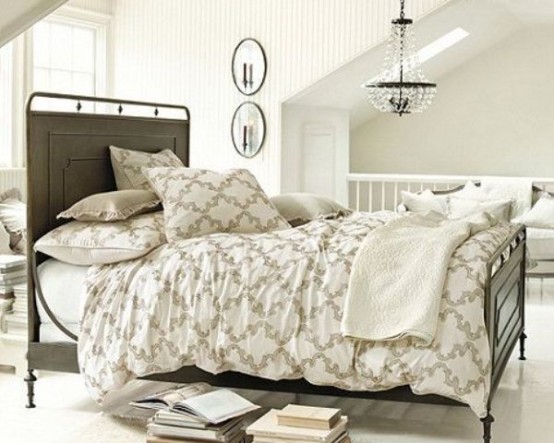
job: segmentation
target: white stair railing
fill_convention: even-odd
[[[350,208],[360,211],[374,212],[382,210],[395,211],[401,201],[401,191],[418,192],[428,188],[432,190],[449,190],[464,184],[470,180],[476,182],[480,181],[481,176],[450,175],[395,174],[349,173],[347,177]],[[554,191],[554,177],[552,178],[531,178],[535,186],[548,191]]]

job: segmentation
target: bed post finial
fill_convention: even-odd
[[[34,403],[34,383],[37,379],[34,374],[32,369],[28,369],[28,373],[24,380],[26,382],[27,386],[27,395],[28,401],[26,407],[27,408],[35,408],[36,406]]]
[[[487,412],[487,416],[481,419],[481,421],[483,424],[483,443],[490,443],[492,438],[491,429],[493,421],[494,423],[494,418],[491,414],[489,409]]]

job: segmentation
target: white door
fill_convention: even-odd
[[[335,130],[332,125],[322,124],[309,124],[304,127],[301,159],[303,179],[302,184],[303,191],[326,196],[331,198],[335,198],[335,172],[336,168],[335,159]]]

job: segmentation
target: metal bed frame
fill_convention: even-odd
[[[87,195],[115,190],[115,183],[110,163],[108,146],[112,143],[124,148],[153,152],[167,148],[171,149],[187,166],[189,162],[189,142],[190,116],[186,107],[172,105],[58,94],[35,93],[30,97],[27,108],[28,239],[28,292],[29,329],[27,389],[28,407],[34,408],[34,370],[43,370],[78,373],[76,337],[61,324],[49,307],[41,290],[35,267],[47,258],[34,252],[33,243],[47,232],[65,222],[56,219],[56,214]],[[487,277],[485,285],[484,314],[492,356],[491,379],[491,391],[488,401],[488,415],[482,419],[484,443],[491,442],[491,426],[494,419],[490,412],[494,395],[510,356],[519,340],[520,359],[525,360],[524,306],[525,298],[525,256],[526,240],[524,227],[520,229],[504,242],[487,263]],[[234,372],[213,375],[193,366],[182,368],[176,372],[152,375],[146,379],[162,381],[181,382],[204,381],[216,386],[299,393],[423,403],[466,406],[457,401],[437,395],[414,395],[407,385],[382,392],[347,391],[332,387],[313,385],[302,379],[273,381]],[[40,319],[37,308],[40,302],[53,323],[74,342],[46,343],[40,341]],[[71,101],[75,104],[76,113],[33,110],[33,101],[38,98]],[[117,106],[117,115],[80,113],[83,101],[108,106]],[[128,105],[149,110],[150,116],[133,117],[123,114]],[[169,109],[182,111],[183,119],[163,118],[159,111]]]

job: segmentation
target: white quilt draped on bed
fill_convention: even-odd
[[[354,260],[345,305],[341,330],[345,336],[366,340],[389,341],[412,337],[419,339],[423,345],[430,345],[435,335],[441,298],[451,257],[455,250],[472,234],[491,227],[490,219],[484,214],[474,216],[475,223],[469,219],[449,220],[434,213],[426,216],[411,214],[388,223],[369,234],[362,243]]]
[[[100,402],[107,394],[139,376],[176,370],[187,365],[194,365],[213,373],[231,370],[271,379],[304,378],[315,385],[329,385],[348,390],[383,390],[408,383],[417,394],[435,393],[468,403],[479,417],[485,416],[490,384],[490,353],[484,321],[483,304],[486,261],[515,228],[507,223],[476,234],[458,248],[451,259],[440,305],[439,320],[435,338],[428,348],[409,338],[393,342],[364,342],[343,337],[340,329],[349,278],[354,258],[364,238],[374,229],[399,216],[392,213],[356,213],[342,220],[317,220],[302,227],[268,234],[244,235],[216,234],[160,247],[142,259],[90,268],[85,286],[86,298],[78,347],[80,366],[91,395]]]

